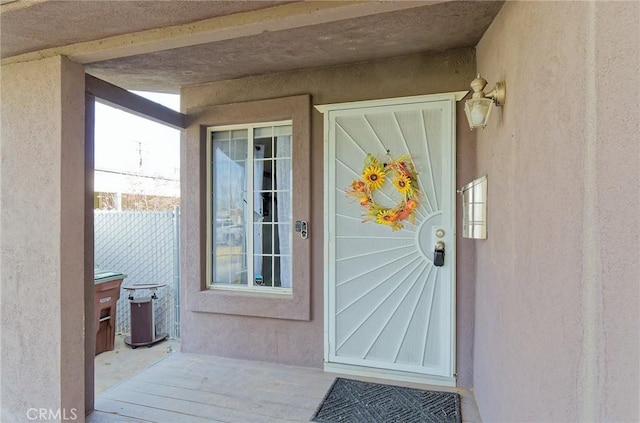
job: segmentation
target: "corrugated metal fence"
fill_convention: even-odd
[[[174,211],[153,212],[139,211],[95,211],[95,266],[101,269],[120,272],[128,275],[122,285],[127,286],[135,284],[167,284],[157,290],[158,298],[155,302],[156,322],[156,332],[167,333],[173,338],[179,338],[179,244],[179,211],[177,207]],[[128,298],[129,291],[121,289],[120,298],[117,303],[116,324],[117,332],[130,333],[130,310]],[[151,296],[150,290],[135,290],[136,297]]]

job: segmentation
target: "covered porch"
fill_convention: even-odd
[[[315,106],[464,91],[479,72],[492,83],[506,80],[507,98],[483,130],[469,130],[461,101],[457,103],[454,133],[456,188],[482,175],[488,176],[487,240],[462,239],[460,201],[449,259],[455,258],[455,336],[450,341],[455,385],[473,390],[483,421],[639,421],[640,331],[638,282],[640,239],[638,143],[640,44],[638,34],[639,2],[413,1],[204,1],[200,2],[0,0],[2,22],[0,212],[1,422],[22,422],[33,409],[55,418],[73,415],[92,421],[275,421],[307,421],[335,376],[321,368],[331,361],[329,343],[325,338],[329,283],[324,242],[331,234],[325,220],[325,124]],[[93,148],[88,75],[127,89],[181,93],[182,141],[181,352],[102,394],[94,396],[93,264]],[[295,308],[272,296],[240,291],[218,295],[207,279],[206,152],[202,137],[208,125],[286,121],[303,112],[311,160],[300,180],[308,184],[309,214],[296,219],[309,222],[308,260],[302,260],[305,280],[293,288]],[[283,100],[305,96],[307,109],[289,107],[281,117]],[[472,402],[461,387],[464,420],[474,421]],[[247,114],[225,115],[238,104],[259,118],[240,122]]]
[[[124,422],[214,422],[308,422],[335,379],[339,377],[432,390],[458,392],[461,397],[462,422],[481,423],[473,392],[466,388],[448,388],[325,372],[321,369],[212,356],[206,354],[184,353],[174,353],[138,374],[112,387],[96,397],[95,411],[87,417],[87,423]]]

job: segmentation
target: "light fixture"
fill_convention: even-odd
[[[469,125],[472,130],[475,128],[484,128],[487,123],[494,104],[499,107],[503,106],[505,102],[506,88],[504,81],[497,82],[493,89],[487,95],[483,91],[488,82],[478,74],[476,78],[472,81],[470,85],[473,90],[472,98],[466,101],[465,106],[465,113],[467,117]]]

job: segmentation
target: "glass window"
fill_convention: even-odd
[[[210,254],[208,261],[208,284],[210,288],[262,290],[274,292],[290,292],[292,285],[292,132],[291,121],[227,127],[214,127],[208,129],[207,153],[209,158],[208,197],[208,250]]]

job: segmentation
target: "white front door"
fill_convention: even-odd
[[[381,375],[392,375],[451,385],[455,384],[455,111],[456,93],[448,94],[318,106],[325,114],[325,207],[328,229],[325,241],[326,277],[325,290],[326,362]],[[388,150],[392,159],[409,153],[418,174],[418,183],[421,193],[413,224],[405,220],[403,229],[393,231],[390,226],[363,221],[364,208],[347,193],[353,181],[361,177],[366,156],[370,153],[384,162]],[[374,201],[384,207],[391,207],[400,199],[388,177],[384,187],[374,193]],[[446,246],[443,266],[434,264],[434,248],[439,240]]]

